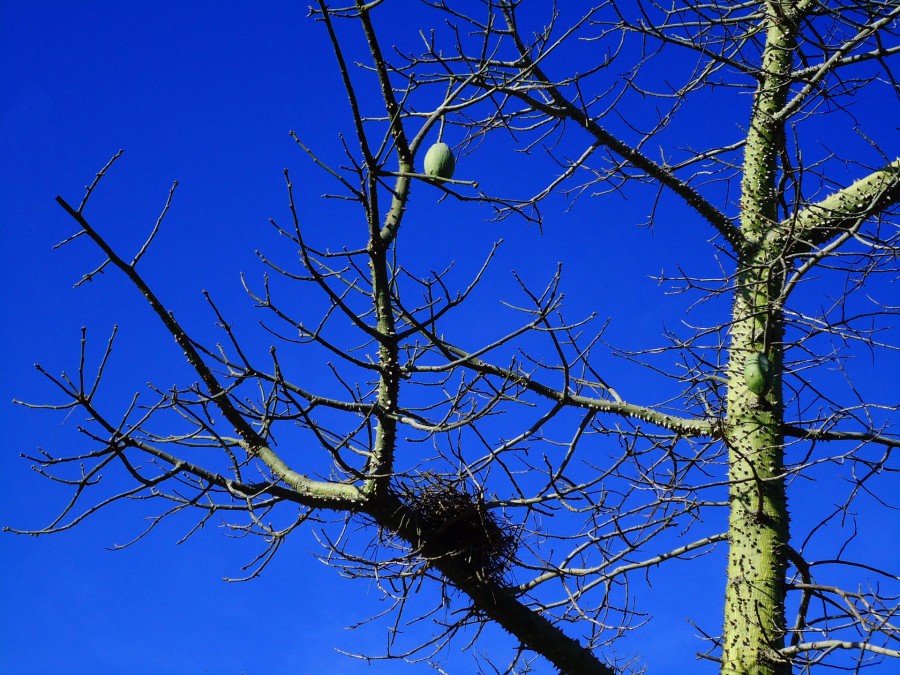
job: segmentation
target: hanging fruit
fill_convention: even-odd
[[[768,391],[772,384],[774,373],[774,368],[770,360],[762,353],[754,353],[749,356],[746,362],[744,372],[744,379],[747,386],[750,391],[759,396],[763,395]]]
[[[452,178],[455,167],[455,160],[449,146],[445,143],[441,142],[437,142],[430,147],[427,152],[424,159],[424,169],[426,174],[440,180],[444,180]]]

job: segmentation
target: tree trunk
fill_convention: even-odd
[[[722,674],[773,675],[790,672],[774,660],[774,650],[782,647],[785,628],[784,609],[786,559],[789,531],[783,465],[783,439],[779,432],[783,413],[781,395],[781,325],[776,313],[764,311],[767,293],[766,267],[748,262],[736,282],[747,289],[738,293],[734,306],[734,325],[732,334],[726,439],[729,449],[730,502],[728,583],[726,597]],[[773,365],[773,378],[768,392],[760,396],[750,390],[744,378],[744,363],[758,353],[765,353]]]
[[[746,242],[739,254],[733,307],[728,380],[726,439],[729,450],[730,507],[729,534],[730,543],[722,659],[722,674],[782,675],[789,672],[789,665],[779,660],[775,651],[783,647],[785,630],[784,603],[789,528],[783,464],[783,439],[780,433],[783,417],[781,385],[783,321],[777,305],[785,276],[778,262],[787,242],[778,233],[776,177],[779,153],[783,143],[783,125],[777,116],[787,97],[795,43],[794,2],[770,3],[767,8],[767,41],[763,56],[763,74],[755,96],[745,153],[741,208],[741,228]],[[748,386],[744,371],[748,359],[763,353],[772,364],[772,376],[766,390],[757,394]]]

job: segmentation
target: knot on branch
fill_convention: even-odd
[[[457,566],[471,570],[473,576],[483,579],[502,582],[511,565],[516,548],[516,537],[511,524],[487,507],[482,491],[471,492],[466,489],[465,482],[455,477],[426,473],[418,477],[416,481],[399,486],[398,495],[413,516],[417,526],[420,547],[427,558],[452,562]]]

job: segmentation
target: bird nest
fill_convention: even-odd
[[[460,480],[427,473],[415,483],[401,486],[400,497],[413,514],[419,530],[420,546],[429,558],[448,558],[469,568],[479,578],[501,581],[510,568],[516,548],[516,538],[509,523],[486,506],[483,495],[480,491],[474,494],[467,491]]]

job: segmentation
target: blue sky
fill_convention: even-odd
[[[130,289],[105,281],[74,292],[72,286],[96,258],[89,249],[52,252],[50,247],[73,231],[53,198],[59,193],[76,200],[93,175],[120,147],[127,151],[107,206],[128,204],[117,212],[116,232],[131,242],[156,217],[173,179],[181,182],[179,218],[151,257],[168,297],[189,313],[202,307],[201,289],[206,287],[244,305],[237,270],[257,269],[253,253],[263,239],[273,240],[266,218],[285,205],[281,168],[305,164],[288,136],[289,129],[309,127],[332,139],[337,129],[334,116],[316,105],[316,82],[332,64],[320,31],[305,19],[305,6],[295,3],[237,4],[125,3],[2,3],[2,167],[4,312],[17,318],[3,327],[3,342],[13,364],[3,375],[3,418],[13,431],[3,444],[3,468],[15,477],[2,500],[2,524],[29,527],[45,525],[68,496],[34,475],[18,453],[72,442],[75,428],[60,415],[47,417],[9,405],[10,399],[43,400],[50,392],[31,365],[40,359],[53,373],[72,366],[82,324],[104,341],[113,323],[131,324],[117,354],[120,375],[137,374],[125,388],[140,389],[148,361],[141,327],[162,344],[163,357],[176,355]],[[257,551],[243,542],[227,541],[217,527],[178,547],[186,522],[166,527],[144,545],[115,553],[104,549],[133,537],[142,528],[141,515],[122,508],[99,515],[74,531],[44,539],[4,536],[0,544],[4,582],[0,627],[0,670],[12,673],[167,673],[362,672],[358,663],[336,656],[333,646],[352,648],[355,639],[343,629],[365,615],[348,609],[367,589],[335,582],[338,576],[307,553],[319,549],[310,535],[289,542],[274,573],[247,584],[225,584]]]
[[[32,367],[38,360],[53,374],[77,365],[81,325],[97,350],[116,323],[121,328],[104,400],[115,409],[150,379],[164,387],[186,375],[176,347],[118,275],[108,274],[74,291],[71,286],[102,259],[84,242],[55,251],[50,248],[75,230],[54,199],[57,194],[78,202],[85,186],[118,149],[126,151],[91,202],[91,216],[124,248],[138,246],[156,219],[174,179],[180,181],[171,212],[146,261],[146,273],[168,305],[200,335],[215,335],[201,289],[206,289],[248,330],[255,322],[238,273],[258,280],[261,272],[254,250],[279,251],[280,240],[266,218],[288,219],[282,168],[291,168],[305,225],[314,240],[333,247],[359,239],[361,226],[347,207],[318,198],[332,187],[287,135],[291,129],[330,160],[340,160],[339,132],[350,130],[346,104],[323,28],[307,19],[304,3],[57,2],[51,4],[0,0],[0,191],[4,370],[0,383],[0,405],[5,431],[0,462],[7,485],[0,495],[0,525],[39,528],[51,520],[68,497],[67,491],[38,477],[18,455],[77,442],[77,414],[37,412],[9,404],[13,398],[41,403],[53,398],[52,388]],[[321,550],[309,529],[294,534],[262,577],[244,584],[224,583],[258,552],[253,542],[230,539],[214,524],[179,546],[193,519],[171,519],[135,546],[122,551],[106,550],[138,535],[150,510],[142,504],[118,505],[97,514],[72,531],[40,538],[0,535],[0,671],[14,673],[290,673],[433,672],[426,666],[373,665],[339,656],[334,649],[379,651],[385,640],[384,623],[352,632],[343,630],[385,607],[368,582],[347,582],[313,556]],[[654,344],[663,327],[679,323],[689,299],[666,296],[652,276],[682,263],[701,276],[717,270],[707,242],[712,233],[674,209],[651,230],[632,225],[647,215],[647,203],[607,201],[600,210],[584,199],[570,212],[551,210],[543,232],[512,220],[496,223],[423,190],[415,196],[400,246],[422,254],[421,265],[458,260],[460,280],[478,266],[494,240],[505,239],[491,288],[498,296],[515,286],[507,272],[513,268],[540,285],[564,259],[568,314],[614,316],[607,337],[614,343],[644,347]],[[623,653],[641,653],[655,672],[695,672],[693,628],[683,620],[698,613],[679,607],[684,596],[715,599],[698,617],[714,631],[725,560],[719,553],[698,574],[673,564],[651,578],[662,628],[625,643]],[[487,190],[514,190],[531,177],[509,156],[460,157],[457,177],[478,179]],[[859,366],[874,395],[896,402],[898,386],[878,375],[900,365],[896,359]],[[402,12],[385,9],[386,42],[424,27],[411,1]],[[706,118],[681,132],[729,137],[744,114]],[[456,650],[446,657],[449,673],[468,673],[472,662]],[[872,522],[887,543],[900,535],[895,517]],[[651,397],[651,385],[630,380],[630,393]],[[475,321],[471,333],[490,333],[490,323]],[[798,514],[811,507],[813,494],[797,501]],[[897,562],[897,552],[885,551],[886,562]]]

